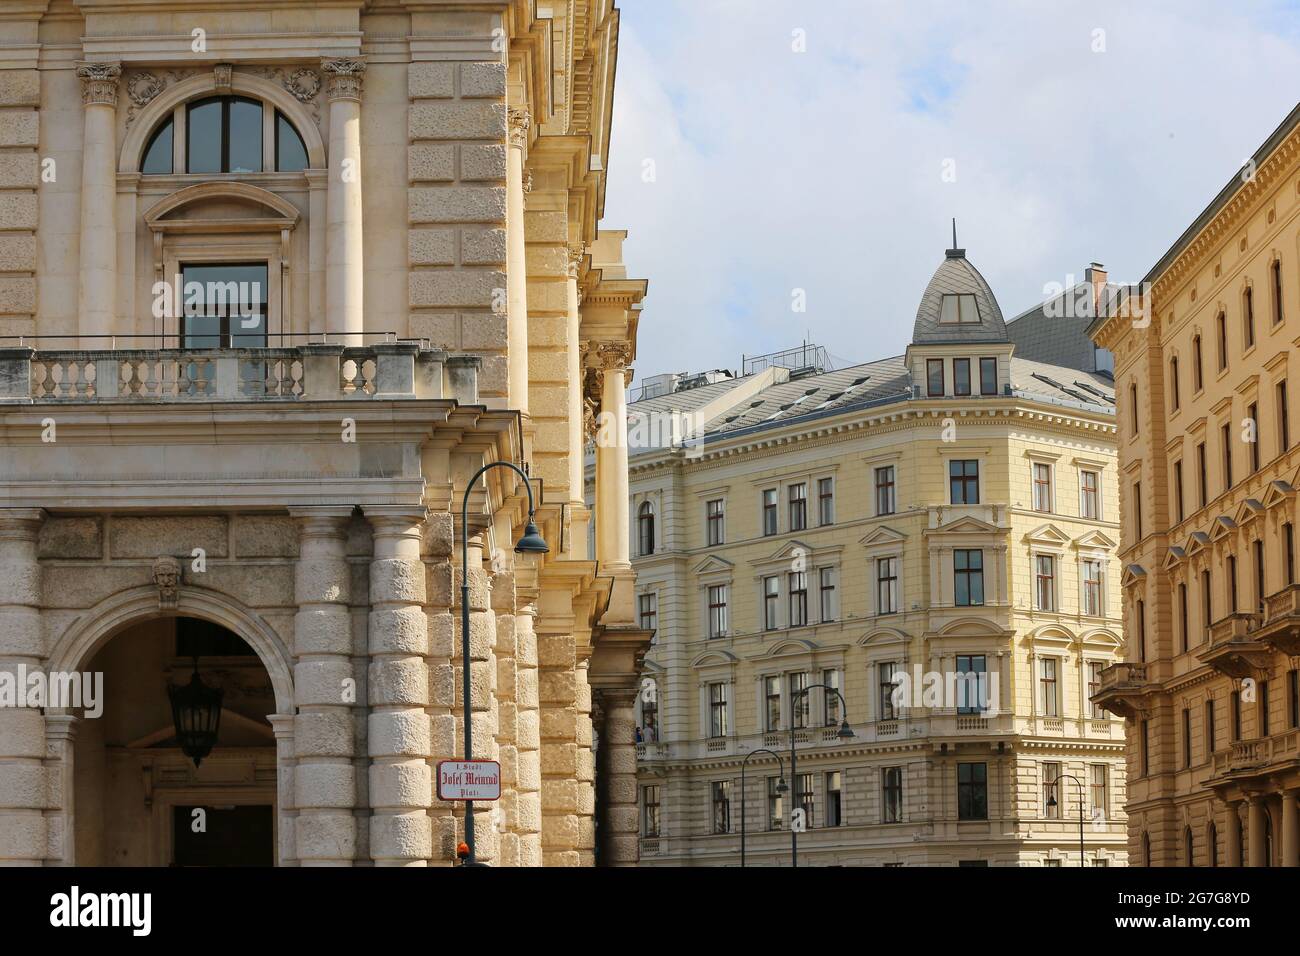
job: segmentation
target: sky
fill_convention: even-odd
[[[806,338],[827,348],[839,367],[902,353],[910,338],[917,304],[951,240],[951,218],[956,217],[959,244],[990,283],[1008,320],[1042,300],[1046,287],[1079,281],[1090,261],[1104,263],[1112,281],[1138,282],[1300,100],[1300,2],[1296,0],[945,0],[616,0],[622,14],[604,227],[629,230],[623,253],[630,275],[650,280],[638,334],[637,379],[664,372],[740,367],[741,357],[797,345]]]

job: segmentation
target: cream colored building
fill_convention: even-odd
[[[737,865],[744,802],[749,865],[789,865],[791,809],[803,809],[800,865],[1079,865],[1081,784],[1086,865],[1125,864],[1123,723],[1088,704],[1099,669],[1116,660],[1121,646],[1113,388],[1109,378],[1017,358],[994,294],[961,250],[950,250],[923,294],[907,354],[832,372],[807,348],[756,360],[738,378],[724,372],[650,379],[632,406],[631,523],[641,626],[656,631],[638,707],[642,865]],[[704,438],[668,443],[673,416],[702,430]],[[788,765],[793,720],[799,775],[778,795],[779,777]],[[935,697],[925,692],[927,679],[949,688]],[[843,717],[856,736],[836,736]]]
[[[601,233],[619,19],[611,1],[334,0],[320,4],[265,0],[10,0],[0,8],[0,674],[100,675],[102,715],[87,706],[0,706],[0,862],[22,864],[449,865],[462,835],[461,806],[436,799],[435,763],[462,754],[459,582],[470,579],[473,756],[501,761],[502,799],[477,807],[478,858],[497,865],[635,863],[638,845],[632,710],[646,634],[635,625],[627,540],[613,535],[589,552],[582,468],[585,410],[621,412],[645,282],[628,278],[619,258],[624,233]],[[165,686],[185,683],[192,669],[224,694],[216,746],[199,764],[180,749]],[[626,522],[626,441],[604,443],[594,505],[608,528]],[[518,558],[511,552],[527,521],[530,486],[550,554]],[[467,528],[456,518],[469,477],[493,459],[522,464],[529,482],[500,467],[475,486]],[[208,812],[205,836],[188,826],[194,809]],[[462,535],[470,535],[469,567],[459,567]],[[163,298],[179,282],[186,309]]]
[[[1300,606],[1295,565],[1296,489],[1300,483],[1290,354],[1300,329],[1300,186],[1300,109],[1293,112],[1161,259],[1129,300],[1093,325],[1094,340],[1114,353],[1119,403],[1124,615],[1128,637],[1125,662],[1106,671],[1097,701],[1128,720],[1130,859],[1154,866],[1300,866],[1300,660]]]

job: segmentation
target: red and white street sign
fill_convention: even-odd
[[[501,774],[499,762],[486,760],[472,761],[442,760],[437,765],[437,796],[442,801],[493,801],[500,799],[501,787]]]

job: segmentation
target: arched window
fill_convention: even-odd
[[[192,101],[184,106],[184,172],[207,174],[241,174],[268,171],[293,172],[305,170],[309,164],[304,140],[292,123],[268,102],[244,96],[213,96]],[[150,136],[144,151],[139,171],[145,175],[169,175],[175,173],[176,114],[161,122]],[[272,136],[270,157],[264,147],[264,135]],[[266,121],[269,116],[274,122],[268,131]]]
[[[1207,831],[1207,855],[1208,865],[1212,867],[1218,867],[1217,827],[1212,821],[1208,826]]]
[[[1151,846],[1149,834],[1143,831],[1141,842],[1143,866],[1149,867],[1152,865],[1151,852]]]
[[[1180,394],[1178,370],[1178,358],[1175,356],[1170,359],[1170,377],[1171,399],[1171,409],[1175,411],[1180,408]]]
[[[1192,829],[1189,827],[1185,827],[1184,838],[1184,865],[1191,867],[1194,865],[1194,841]]]
[[[1273,297],[1273,312],[1272,321],[1275,326],[1283,321],[1283,295],[1281,261],[1275,259],[1272,264],[1271,270]]]
[[[652,505],[648,502],[644,502],[639,506],[637,519],[638,529],[638,550],[640,555],[653,555],[655,544],[654,513]]]

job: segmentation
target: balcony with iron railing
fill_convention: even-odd
[[[1211,624],[1209,646],[1197,654],[1197,658],[1221,673],[1232,678],[1242,678],[1254,676],[1269,663],[1274,652],[1257,638],[1256,633],[1261,622],[1261,615],[1247,612],[1235,612]]]
[[[246,347],[196,348],[156,337],[109,336],[75,340],[78,347],[68,348],[66,338],[44,337],[0,341],[0,404],[34,404],[281,402],[352,400],[453,399],[464,405],[477,404],[477,375],[481,362],[477,356],[452,356],[421,341],[367,335],[348,337],[348,342],[312,340],[288,345],[294,337],[277,347]],[[357,343],[357,339],[383,338],[370,344]]]

